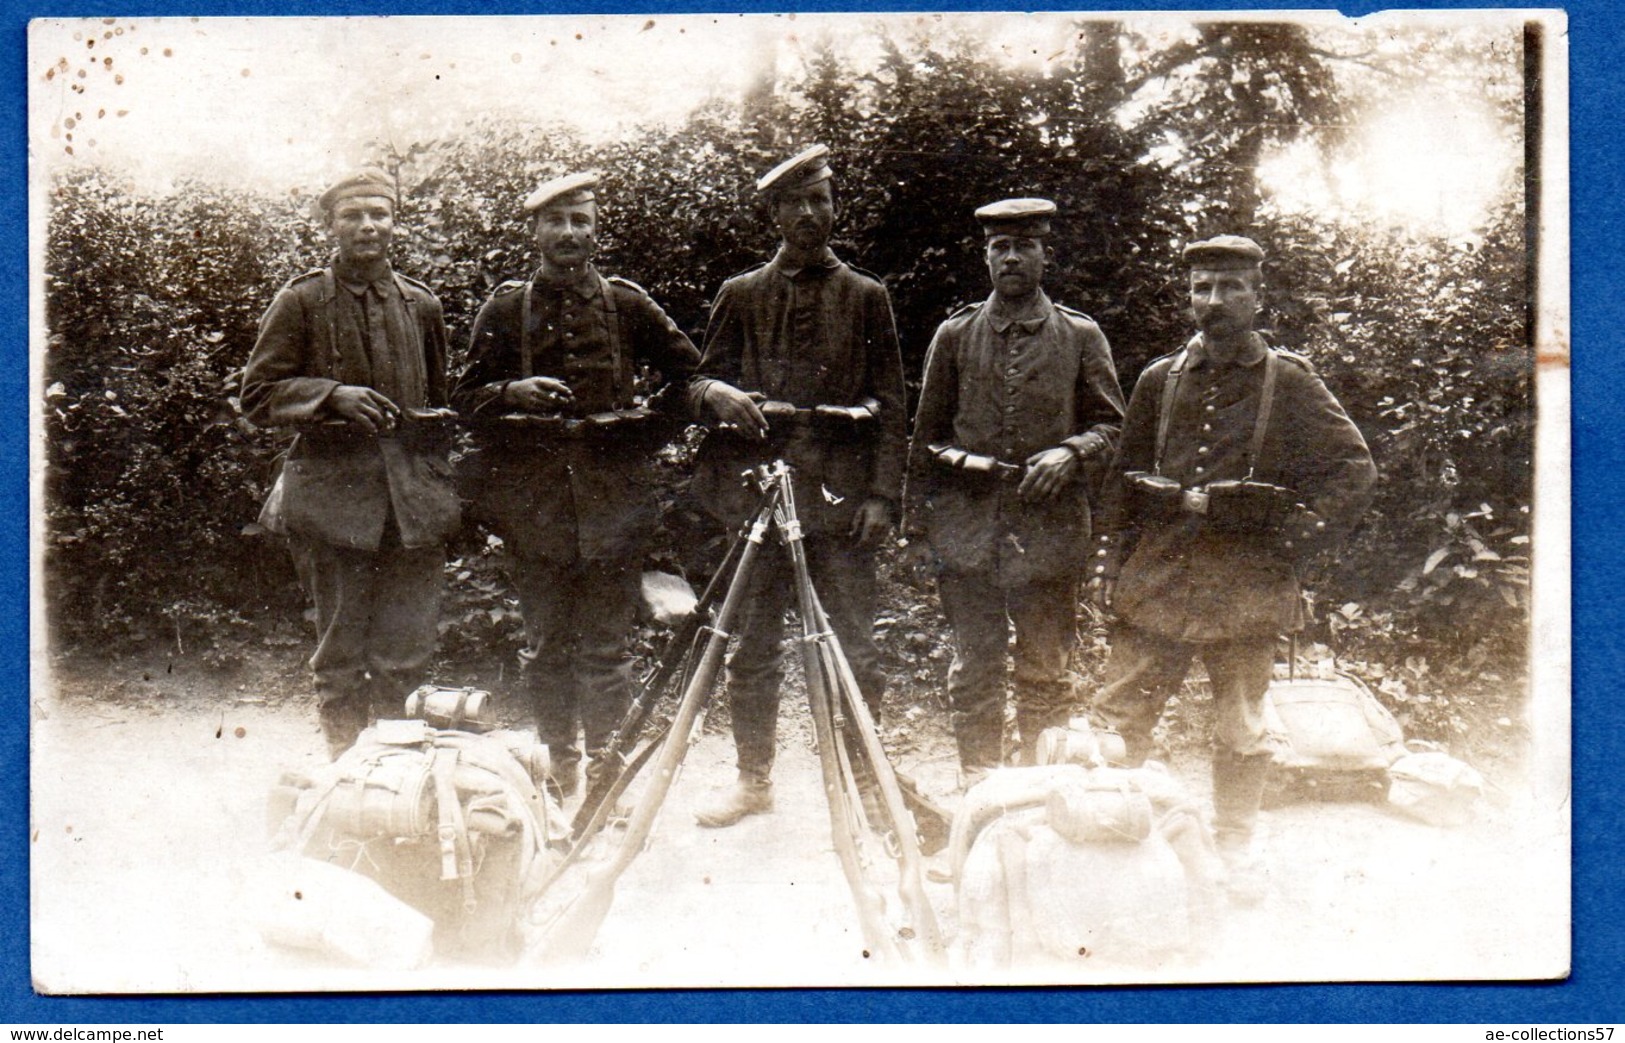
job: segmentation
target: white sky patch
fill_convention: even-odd
[[[127,173],[144,188],[161,191],[184,176],[272,191],[309,190],[361,162],[373,140],[391,141],[400,148],[448,135],[485,115],[574,130],[593,140],[609,140],[639,125],[674,125],[711,97],[737,98],[764,69],[792,76],[817,45],[828,43],[860,72],[878,61],[877,27],[904,42],[923,37],[940,44],[953,32],[977,38],[987,54],[1010,65],[1042,70],[1075,45],[1081,15],[957,14],[882,15],[556,16],[471,18],[41,19],[30,24],[30,140],[37,173],[48,174],[67,164],[101,163]],[[1279,152],[1259,171],[1267,190],[1287,209],[1339,208],[1350,220],[1423,223],[1453,232],[1477,220],[1517,160],[1518,143],[1487,114],[1462,101],[1458,85],[1385,106],[1363,122],[1348,147],[1326,161],[1302,144]],[[1325,24],[1379,50],[1419,45],[1415,32],[1383,32],[1379,20],[1345,24],[1328,15]],[[1152,46],[1165,46],[1190,32],[1191,19],[1138,15],[1126,22]],[[1506,29],[1467,24],[1450,38],[1507,39]],[[1141,92],[1140,107],[1163,89],[1154,83]]]
[[[1324,155],[1312,142],[1300,141],[1276,152],[1259,165],[1259,180],[1279,208],[1294,212],[1334,213],[1346,220],[1368,221],[1458,237],[1469,236],[1482,225],[1494,201],[1505,192],[1507,180],[1518,172],[1522,141],[1508,136],[1488,107],[1449,97],[1415,94],[1384,107],[1361,122],[1355,135],[1331,156]]]
[[[1001,15],[626,16],[609,17],[142,19],[35,20],[30,27],[31,133],[36,161],[49,169],[87,162],[114,166],[160,189],[186,175],[282,191],[321,182],[361,160],[371,140],[391,140],[401,147],[437,137],[485,115],[571,128],[599,141],[639,126],[678,122],[712,96],[737,97],[765,63],[786,74],[819,42],[863,65],[879,55],[870,27],[881,24],[900,37],[949,29],[977,34],[1008,63],[1042,67],[1072,42],[1072,17]]]

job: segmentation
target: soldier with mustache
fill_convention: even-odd
[[[1364,438],[1305,357],[1270,346],[1254,328],[1264,286],[1262,247],[1247,237],[1224,235],[1184,247],[1190,308],[1199,331],[1180,350],[1152,362],[1140,376],[1129,403],[1118,451],[1105,483],[1099,542],[1088,573],[1097,603],[1117,616],[1105,683],[1092,708],[1098,722],[1121,733],[1130,763],[1137,765],[1152,752],[1152,731],[1167,701],[1178,692],[1193,657],[1201,657],[1212,682],[1215,744],[1212,765],[1215,840],[1227,868],[1231,899],[1246,905],[1263,899],[1267,875],[1252,853],[1252,841],[1271,753],[1260,714],[1280,634],[1301,629],[1304,619],[1297,569],[1313,552],[1329,546],[1354,524],[1367,504],[1377,473]]]
[[[543,742],[548,745],[557,795],[570,797],[579,789],[580,738],[584,736],[589,778],[615,768],[607,746],[631,699],[630,643],[635,623],[642,558],[659,518],[649,466],[659,445],[675,431],[659,415],[681,413],[681,392],[699,357],[691,342],[640,286],[596,269],[599,175],[587,171],[545,181],[524,202],[542,261],[530,278],[502,283],[475,319],[468,364],[453,395],[458,411],[475,424],[478,451],[473,471],[473,512],[503,539],[524,618],[527,646],[522,656],[523,679]],[[653,378],[647,386],[639,383],[640,370]]]

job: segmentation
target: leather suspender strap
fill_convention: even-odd
[[[626,378],[623,365],[622,331],[611,284],[601,273],[598,277],[611,351],[614,408],[622,408],[629,403],[626,393]],[[522,377],[536,376],[533,369],[534,353],[532,326],[534,288],[540,269],[527,281],[522,302],[520,348]]]
[[[1255,424],[1248,450],[1248,465],[1245,480],[1252,480],[1260,454],[1272,411],[1274,391],[1280,363],[1276,351],[1266,345],[1264,364],[1265,368]]]
[[[1159,413],[1152,473],[1160,475],[1160,467],[1164,454],[1171,418],[1177,399],[1179,384],[1189,358],[1188,349],[1182,348],[1176,355],[1165,380],[1159,407]]]

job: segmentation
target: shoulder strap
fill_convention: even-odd
[[[1152,474],[1160,474],[1160,468],[1166,444],[1172,412],[1177,401],[1178,387],[1188,360],[1188,349],[1182,347],[1173,357],[1164,385],[1160,402]]]
[[[1264,363],[1265,369],[1255,424],[1248,450],[1248,467],[1245,480],[1252,480],[1267,429],[1272,409],[1274,391],[1280,364],[1280,360],[1276,350],[1266,345]]]
[[[402,298],[405,307],[410,311],[414,311],[418,302],[415,297],[409,290],[409,286],[415,285],[423,289],[427,289],[398,273],[392,272],[396,287]]]

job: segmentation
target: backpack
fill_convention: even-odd
[[[1262,709],[1266,731],[1275,741],[1274,769],[1266,796],[1266,804],[1277,805],[1298,800],[1331,800],[1382,801],[1387,793],[1389,765],[1405,754],[1403,731],[1397,721],[1363,682],[1353,676],[1337,673],[1327,677],[1274,680],[1267,688]]]
[[[1027,973],[1038,966],[1084,969],[1117,965],[1160,965],[1170,956],[1199,954],[1217,934],[1219,869],[1201,812],[1175,781],[1157,768],[1123,769],[1065,763],[997,770],[968,792],[956,815],[950,849],[960,924],[950,956],[959,968],[984,974]]]
[[[433,727],[424,720],[382,721],[362,733],[353,747],[327,767],[309,776],[286,774],[272,794],[273,849],[362,875],[433,922],[433,953],[478,962],[508,962],[520,953],[519,927],[524,913],[559,857],[555,845],[568,836],[568,822],[541,784],[547,769],[546,751],[529,732],[495,731],[484,734]]]

